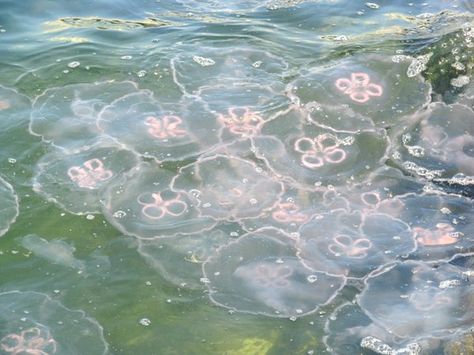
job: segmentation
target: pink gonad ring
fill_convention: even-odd
[[[340,78],[336,80],[335,84],[337,88],[345,94],[349,96],[353,101],[360,103],[365,103],[369,101],[371,97],[379,97],[383,94],[383,90],[382,86],[375,84],[370,82],[370,76],[365,73],[360,72],[358,73],[352,73],[350,79],[346,78]]]
[[[177,217],[181,215],[186,211],[188,207],[186,203],[181,200],[181,194],[179,194],[174,198],[166,200],[162,199],[161,193],[151,193],[151,197],[154,202],[148,202],[144,199],[150,194],[143,194],[138,196],[137,200],[139,204],[143,206],[142,209],[142,214],[149,219],[156,220],[160,219],[166,216]]]
[[[168,115],[164,116],[160,119],[152,116],[148,116],[145,120],[145,125],[149,127],[147,132],[154,137],[160,139],[178,138],[186,136],[187,132],[179,127],[182,125],[182,120],[179,116]]]
[[[254,136],[260,131],[261,127],[265,121],[258,113],[251,111],[248,107],[241,108],[233,107],[228,109],[228,114],[224,115],[220,114],[217,119],[232,133],[236,135],[240,135],[245,137]]]
[[[78,185],[79,187],[92,189],[96,188],[100,181],[104,181],[110,179],[113,175],[112,171],[105,169],[103,163],[100,159],[95,158],[84,162],[82,167],[80,166],[74,166],[68,169],[67,173],[70,179]]]
[[[336,139],[336,138],[329,134],[323,134],[314,138],[302,137],[295,141],[294,146],[295,151],[302,154],[301,163],[306,167],[310,169],[315,169],[323,166],[327,164],[337,164],[346,159],[346,152],[340,148],[338,148],[339,144]]]

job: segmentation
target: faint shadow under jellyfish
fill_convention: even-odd
[[[56,149],[43,156],[38,163],[35,175],[33,179],[33,189],[48,200],[54,202],[67,211],[74,214],[100,213],[101,208],[101,201],[105,188],[124,173],[134,167],[138,162],[137,156],[131,152],[110,144],[110,142],[101,142],[87,150],[74,154],[66,154],[61,150]]]
[[[27,291],[11,291],[0,293],[0,321],[2,325],[0,336],[0,347],[7,354],[55,354],[74,354],[78,353],[99,354],[107,354],[110,348],[104,338],[103,329],[98,322],[89,317],[82,311],[68,309],[58,301],[51,299],[47,294]]]
[[[383,265],[415,250],[416,246],[409,226],[401,221],[388,215],[375,212],[368,212],[362,213],[357,211],[350,213],[344,210],[336,210],[329,213],[318,215],[300,228],[300,237],[297,242],[298,255],[304,264],[313,270],[326,272],[335,275],[341,275],[353,278],[361,278]]]
[[[395,57],[364,53],[363,55],[358,55],[345,58],[324,67],[309,68],[301,73],[300,77],[290,84],[287,89],[293,101],[308,109],[309,115],[312,121],[328,126],[333,126],[324,115],[327,107],[330,117],[337,106],[341,115],[345,109],[347,119],[361,115],[371,120],[378,127],[392,127],[397,125],[400,118],[416,111],[428,103],[430,99],[430,87],[419,75],[412,77],[407,77],[408,63]],[[335,121],[334,127],[336,130],[348,126]],[[352,128],[353,131],[363,120],[359,117]],[[315,107],[320,109],[315,111]]]
[[[467,328],[472,324],[474,304],[471,296],[474,291],[474,285],[462,275],[462,269],[447,263],[429,264],[417,261],[406,261],[389,265],[371,274],[366,280],[366,286],[357,297],[358,304],[371,319],[388,331],[402,338],[433,337],[447,336],[456,330]]]
[[[125,234],[145,239],[168,237],[178,234],[190,234],[208,230],[216,224],[215,220],[207,216],[202,216],[196,206],[192,196],[180,191],[175,191],[170,188],[171,180],[175,177],[174,173],[161,167],[156,163],[142,163],[132,170],[122,179],[111,185],[106,193],[103,208],[103,212],[107,220]]]
[[[211,300],[218,305],[232,310],[246,313],[259,314],[275,317],[294,318],[314,312],[318,307],[328,303],[345,284],[345,277],[331,276],[321,272],[314,272],[306,268],[296,257],[296,250],[293,239],[277,229],[269,227],[242,236],[238,239],[220,248],[215,255],[208,259],[203,265],[204,277],[208,280],[209,294]]]
[[[271,209],[278,203],[283,191],[283,184],[254,163],[237,157],[220,155],[202,158],[191,164],[180,169],[178,174],[171,183],[172,189],[176,191],[181,191],[192,197],[202,216],[207,216],[217,220],[235,221],[244,218],[251,218],[259,216],[263,211]]]
[[[8,231],[10,227],[15,221],[18,216],[19,212],[19,200],[17,195],[15,191],[11,185],[0,176],[0,199],[1,203],[0,210],[0,237],[4,235]]]
[[[137,90],[137,85],[132,82],[120,82],[108,81],[94,83],[76,84],[63,87],[49,89],[36,98],[33,104],[29,128],[30,133],[37,136],[41,136],[43,140],[69,152],[75,152],[90,148],[102,134],[96,125],[96,119],[101,109],[116,99]]]

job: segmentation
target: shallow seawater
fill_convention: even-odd
[[[387,1],[319,0],[169,0],[23,1],[1,0],[0,9],[0,354],[67,354],[455,354],[472,349],[474,297],[474,3],[470,0]]]

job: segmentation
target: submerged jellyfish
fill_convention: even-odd
[[[208,280],[209,294],[212,301],[221,306],[237,311],[279,317],[297,317],[314,312],[318,307],[329,302],[342,287],[345,283],[345,277],[331,276],[321,272],[314,272],[306,268],[296,257],[296,249],[294,245],[294,240],[277,229],[271,227],[261,229],[245,235],[223,247],[203,265],[204,276]]]
[[[390,333],[371,320],[356,303],[344,303],[335,310],[329,317],[325,325],[326,336],[323,338],[326,348],[329,353],[338,355],[355,354],[363,354],[365,349],[377,354],[392,355],[416,355],[427,354],[436,348],[437,342],[430,339],[420,339],[414,338],[408,339],[402,339]]]
[[[252,162],[232,156],[217,155],[209,157],[202,158],[195,162],[182,168],[172,182],[173,190],[184,193],[192,198],[201,215],[218,220],[227,220],[231,221],[259,216],[263,211],[272,209],[278,202],[283,190],[283,184]]]
[[[351,179],[366,175],[369,171],[381,166],[387,148],[388,142],[384,132],[376,132],[364,131],[352,134],[331,132],[311,124],[303,123],[298,119],[299,115],[297,111],[290,111],[271,120],[262,128],[262,135],[253,138],[256,156],[266,161],[276,174],[290,177],[299,184],[312,186],[322,183],[341,184]]]
[[[62,151],[58,150],[49,153],[42,157],[38,165],[36,173],[33,179],[33,187],[36,192],[56,203],[64,209],[75,214],[99,213],[102,199],[105,187],[119,178],[138,163],[136,154],[104,142],[92,147],[88,150],[73,154],[66,154]]]
[[[181,89],[183,93],[194,94],[202,87],[208,87],[216,85],[226,86],[241,83],[261,85],[269,85],[275,87],[281,87],[283,72],[288,68],[288,64],[280,58],[266,51],[254,49],[247,47],[225,48],[198,46],[194,43],[191,48],[181,45],[176,48],[177,55],[171,59],[171,65],[175,82]]]
[[[100,129],[120,143],[142,155],[155,158],[160,161],[175,160],[180,160],[198,155],[211,148],[219,142],[217,132],[219,125],[215,117],[197,100],[183,99],[179,102],[168,104],[169,109],[165,108],[163,103],[158,103],[157,99],[148,91],[136,90],[129,94],[117,99],[103,109],[97,121]]]
[[[28,117],[28,111],[31,107],[31,104],[28,98],[20,94],[16,91],[12,89],[7,88],[0,85],[0,133],[6,132],[10,130],[11,128],[23,123]]]
[[[14,223],[19,213],[19,202],[18,197],[15,192],[12,186],[2,178],[0,176],[0,201],[2,201],[0,208],[0,236],[4,235],[9,229],[11,224]]]
[[[386,166],[383,166],[371,172],[367,179],[362,182],[357,182],[338,189],[339,193],[347,199],[350,206],[350,210],[358,210],[364,212],[382,212],[397,217],[404,207],[402,202],[398,199],[394,197],[422,190],[423,186],[417,179],[405,175],[398,169]]]
[[[34,100],[30,123],[30,133],[42,137],[45,141],[50,142],[54,145],[70,152],[87,149],[103,134],[97,128],[96,121],[100,110],[113,101],[129,93],[137,90],[136,84],[131,82],[119,82],[109,81],[97,83],[77,84],[64,87],[48,89]]]
[[[2,325],[0,336],[0,348],[4,354],[36,354],[40,355],[51,354],[74,354],[78,353],[99,354],[108,354],[108,345],[104,338],[103,329],[96,321],[89,317],[82,311],[74,311],[67,308],[57,301],[53,300],[45,294],[34,292],[11,291],[0,293],[0,321]]]
[[[392,58],[374,54],[370,55],[365,54],[342,59],[325,67],[311,68],[303,72],[301,76],[289,85],[290,96],[299,103],[302,107],[307,108],[312,121],[332,127],[331,121],[324,117],[328,109],[331,113],[336,107],[341,112],[346,112],[343,119],[352,120],[351,116],[356,118],[354,126],[349,129],[356,130],[361,115],[371,119],[377,127],[392,127],[396,125],[401,117],[413,113],[429,101],[429,85],[424,83],[420,76],[410,77],[406,75],[408,64],[402,60],[392,60]],[[342,125],[334,119],[334,129],[348,129],[349,125]],[[313,107],[320,107],[320,110],[314,110]]]
[[[48,329],[37,326],[23,330],[18,333],[12,333],[5,336],[0,340],[0,347],[6,354],[36,354],[40,355],[51,354],[55,354],[57,350],[57,343],[51,336]]]
[[[436,103],[429,106],[427,110],[413,117],[417,123],[399,134],[400,144],[396,147],[397,151],[394,154],[402,167],[409,172],[431,180],[448,180],[463,175],[469,177],[474,177],[474,111],[463,105],[456,104],[448,105],[441,103]]]
[[[317,215],[309,222],[300,228],[300,238],[297,244],[299,251],[298,255],[304,264],[313,270],[326,272],[331,274],[359,278],[363,277],[382,265],[414,250],[416,245],[408,225],[388,215],[377,213],[365,213],[357,212],[349,213],[344,210],[336,210],[330,213]]]
[[[146,239],[171,236],[179,233],[184,234],[196,233],[212,228],[216,222],[209,217],[200,214],[192,197],[184,192],[171,189],[170,183],[175,174],[153,163],[141,163],[124,178],[111,186],[106,193],[103,212],[107,220],[125,234]]]
[[[270,210],[263,211],[258,217],[245,219],[240,222],[246,231],[253,231],[262,227],[271,226],[278,228],[287,233],[296,233],[301,225],[309,221],[313,215],[327,210],[332,207],[326,203],[324,191],[318,191],[306,190],[292,187],[285,183],[285,191],[280,201]]]
[[[460,196],[439,193],[435,194],[417,194],[411,193],[387,200],[379,206],[379,210],[390,213],[410,225],[412,233],[418,244],[418,249],[413,256],[427,260],[436,260],[449,258],[455,254],[471,252],[474,239],[472,235],[474,223],[472,214],[474,203],[471,199]],[[396,205],[401,207],[397,210],[391,207]]]
[[[138,251],[149,263],[153,267],[158,270],[161,276],[170,282],[178,286],[190,289],[202,289],[208,281],[202,276],[202,264],[222,246],[228,243],[244,233],[238,225],[232,224],[221,224],[211,230],[193,234],[185,235],[177,235],[171,239],[148,240],[139,240],[139,244]]]
[[[415,261],[408,261],[401,263],[395,263],[373,273],[366,281],[366,286],[358,297],[358,302],[361,307],[371,319],[395,335],[404,338],[413,338],[431,336],[442,336],[471,325],[474,306],[472,295],[474,288],[471,282],[463,276],[461,269],[447,263],[440,263],[433,265]]]
[[[76,269],[80,271],[85,270],[85,263],[74,256],[75,248],[66,242],[61,240],[53,240],[49,241],[34,234],[30,234],[21,238],[21,244],[22,246],[36,255],[53,263]]]

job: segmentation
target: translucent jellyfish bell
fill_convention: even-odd
[[[2,201],[0,208],[0,236],[4,235],[9,229],[11,224],[14,223],[19,213],[19,202],[18,197],[15,192],[12,186],[2,178],[0,176],[0,201]]]
[[[433,350],[437,347],[437,342],[430,339],[419,339],[415,338],[405,339],[401,339],[393,335],[371,320],[356,303],[348,302],[336,308],[334,312],[330,315],[325,325],[325,331],[326,335],[323,340],[329,353],[338,355],[357,354],[365,354],[365,349],[370,350],[369,353],[392,355],[412,355],[431,354]]]
[[[11,291],[0,293],[0,321],[2,325],[0,336],[0,348],[3,354],[73,354],[81,353],[96,354],[108,354],[109,348],[104,338],[103,329],[94,319],[90,318],[82,311],[70,310],[57,301],[42,293],[32,292]]]
[[[47,199],[56,203],[68,212],[76,214],[99,213],[105,187],[115,180],[119,179],[121,175],[138,164],[137,157],[134,153],[106,143],[96,145],[88,150],[74,154],[67,154],[59,150],[53,151],[43,156],[39,162],[33,181],[33,187],[35,191]]]
[[[214,85],[201,88],[196,94],[210,112],[214,114],[221,127],[219,133],[223,143],[235,140],[249,138],[259,135],[263,125],[268,118],[287,108],[289,101],[286,96],[273,90],[268,86],[260,84],[247,84],[219,85]]]
[[[466,253],[471,251],[474,238],[472,234],[474,223],[472,212],[474,208],[474,202],[470,199],[457,195],[441,194],[417,194],[412,193],[396,197],[381,204],[379,209],[392,214],[409,225],[418,245],[418,249],[413,255],[424,260],[432,260],[447,259],[458,253]],[[397,211],[391,207],[395,205],[401,206]]]
[[[218,250],[216,255],[210,258],[203,266],[204,275],[208,282],[211,300],[221,306],[237,311],[279,317],[297,317],[314,312],[318,307],[329,302],[342,287],[346,280],[342,277],[330,276],[320,272],[313,272],[303,266],[295,256],[296,252],[293,240],[287,235],[274,228],[265,228],[245,235]]]
[[[202,216],[207,216],[217,220],[238,220],[244,218],[250,218],[258,216],[265,210],[273,208],[283,192],[283,184],[252,162],[231,156],[217,155],[209,157],[202,158],[195,162],[182,168],[172,182],[172,188],[177,191],[182,191],[192,197]]]
[[[328,131],[312,124],[302,123],[297,121],[298,114],[294,110],[275,118],[264,125],[261,136],[253,138],[256,156],[266,161],[269,166],[279,175],[288,176],[298,183],[307,186],[314,186],[319,183],[329,183],[334,185],[345,183],[350,178],[359,178],[368,174],[372,170],[382,165],[388,146],[388,141],[384,132],[360,132],[352,134]]]
[[[149,239],[172,236],[179,233],[184,234],[196,233],[212,228],[216,222],[208,216],[201,216],[191,196],[181,191],[176,191],[170,188],[170,183],[174,175],[171,171],[164,169],[153,163],[141,163],[123,179],[112,185],[106,194],[103,212],[107,220],[125,234],[145,239]]]
[[[262,227],[271,226],[278,228],[287,233],[297,233],[300,226],[309,221],[314,214],[323,212],[331,207],[326,204],[324,191],[319,191],[307,190],[295,188],[288,184],[285,184],[285,191],[280,201],[270,210],[263,211],[258,217],[245,219],[240,222],[247,231],[253,231]]]
[[[156,269],[163,278],[175,285],[189,289],[203,289],[208,281],[202,274],[202,264],[222,246],[227,244],[235,239],[244,233],[238,225],[232,224],[221,224],[211,230],[188,235],[177,235],[172,238],[168,238],[156,240],[148,240],[140,239],[139,242],[138,252],[147,260],[152,267]]]
[[[371,119],[377,127],[394,126],[402,116],[413,113],[428,102],[430,89],[420,76],[408,77],[407,72],[409,65],[406,61],[394,61],[391,57],[365,53],[362,55],[345,58],[324,67],[311,68],[290,84],[289,89],[292,97],[304,107],[320,106],[332,109],[338,107],[342,111],[347,110],[350,115],[360,114]],[[310,111],[311,118],[315,123],[320,121],[318,111]]]
[[[50,142],[54,145],[70,152],[87,149],[102,135],[96,124],[97,116],[101,109],[116,99],[129,93],[137,90],[136,84],[131,82],[117,82],[109,81],[96,83],[76,84],[64,87],[48,89],[34,101],[30,122],[30,133],[42,137],[45,141]]]
[[[363,277],[382,265],[414,250],[416,245],[408,225],[388,215],[377,213],[363,213],[357,212],[349,213],[343,210],[336,210],[330,213],[315,216],[312,220],[300,228],[300,238],[298,242],[299,256],[304,264],[313,270],[326,272],[331,274],[359,278]]]
[[[429,106],[427,110],[413,117],[418,123],[401,133],[395,155],[403,168],[411,173],[430,179],[448,180],[461,174],[467,177],[474,177],[474,111],[463,105],[456,104],[448,105],[441,103],[436,103]]]
[[[142,155],[155,158],[160,161],[175,160],[180,160],[199,155],[214,146],[219,142],[217,131],[220,126],[213,115],[201,104],[195,100],[184,99],[171,105],[169,110],[162,106],[151,93],[143,90],[135,91],[116,100],[102,110],[97,121],[99,127],[103,133],[110,136],[127,147]]]
[[[402,338],[413,338],[427,336],[442,336],[471,325],[474,305],[471,295],[474,291],[474,287],[471,282],[464,278],[460,269],[447,263],[432,265],[415,261],[409,261],[388,266],[383,269],[373,273],[366,281],[366,286],[358,297],[358,303],[370,318],[390,332]]]
[[[373,171],[366,180],[349,185],[339,190],[341,194],[349,200],[351,209],[366,212],[379,212],[388,214],[397,217],[404,207],[402,202],[393,197],[417,191],[422,191],[423,185],[417,179],[406,175],[398,169],[386,166],[384,166]]]
[[[229,48],[224,48],[200,46],[193,44],[192,48],[180,46],[175,50],[181,52],[171,59],[171,65],[175,82],[181,89],[184,93],[193,94],[202,87],[218,85],[231,85],[237,83],[258,84],[262,85],[281,86],[283,73],[289,65],[280,58],[266,51],[250,48],[245,46]]]

